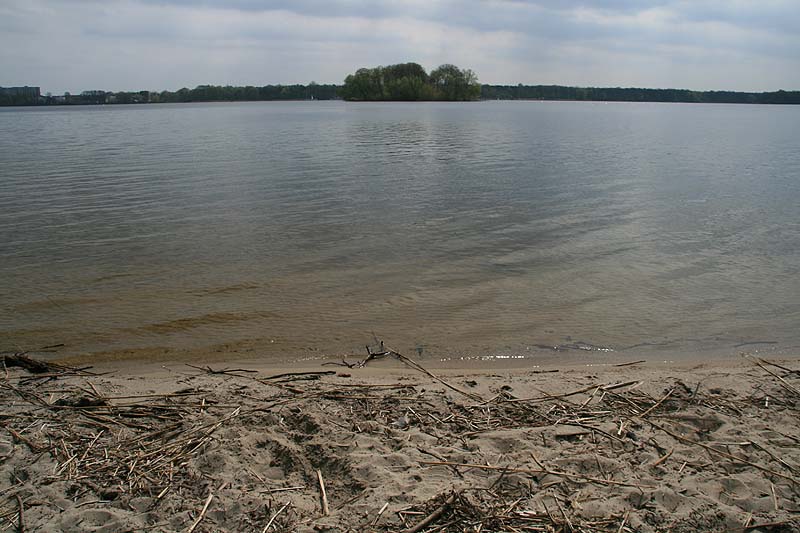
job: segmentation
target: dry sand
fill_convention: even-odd
[[[690,366],[649,362],[626,366],[586,366],[498,369],[431,369],[441,381],[390,356],[357,369],[331,365],[288,370],[331,373],[275,377],[285,371],[251,363],[212,365],[217,374],[182,364],[164,366],[123,363],[91,369],[92,374],[61,370],[37,375],[20,368],[0,369],[0,422],[0,531],[126,532],[423,531],[432,532],[571,531],[800,531],[800,361],[747,359]]]

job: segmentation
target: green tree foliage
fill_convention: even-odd
[[[431,83],[443,100],[474,100],[480,98],[481,88],[477,81],[477,77],[471,70],[467,69],[462,71],[454,65],[449,64],[445,64],[432,71],[430,75],[430,79]]]
[[[344,86],[325,84],[249,86],[245,87],[202,85],[193,89],[183,88],[177,91],[152,92],[148,91],[105,93],[104,101],[96,95],[68,94],[64,96],[21,94],[11,88],[0,88],[0,106],[27,105],[48,105],[129,104],[171,102],[235,101],[296,100],[329,100],[341,97],[350,100],[474,100],[479,98],[488,100],[503,99],[657,102],[776,104],[800,104],[800,91],[779,91],[758,93],[725,91],[697,91],[674,89],[611,88],[511,85],[478,85],[476,76],[471,70],[461,70],[451,65],[443,65],[428,74],[416,62],[360,70],[346,77]]]
[[[345,78],[344,86],[340,89],[340,94],[344,99],[354,101],[374,101],[391,100],[400,101],[445,100],[456,101],[477,100],[480,96],[480,86],[474,73],[470,70],[462,70],[453,65],[443,65],[433,71],[428,75],[422,66],[416,63],[399,64],[372,68],[362,68]]]
[[[759,93],[724,91],[695,91],[680,89],[609,88],[550,86],[528,86],[519,84],[514,86],[508,85],[482,85],[481,90],[481,98],[486,99],[514,100],[519,99],[544,100],[599,101],[654,102],[713,103],[783,104],[800,104],[800,91],[782,91]]]
[[[175,92],[164,91],[159,94],[157,100],[161,102],[202,102],[225,101],[257,101],[280,100],[328,100],[337,98],[337,86],[332,84],[319,84],[312,82],[308,85],[269,85],[260,87],[252,86],[239,87],[233,86],[222,86],[202,85],[192,89],[183,88]]]

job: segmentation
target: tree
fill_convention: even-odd
[[[468,69],[462,70],[451,64],[444,64],[431,72],[430,77],[431,82],[437,90],[442,100],[473,100],[480,97],[480,86],[474,72]]]
[[[346,77],[340,95],[347,100],[365,101],[388,100],[410,101],[423,100],[477,100],[480,96],[480,86],[474,73],[470,69],[462,70],[453,65],[443,65],[428,75],[422,66],[416,63],[404,63],[394,65],[363,68]]]

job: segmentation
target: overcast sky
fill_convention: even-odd
[[[483,83],[658,87],[737,90],[800,89],[800,0],[376,0],[0,0],[0,85],[38,85],[45,91],[171,89],[207,84],[256,85],[298,83],[341,83],[345,75],[360,67],[416,60],[429,70],[445,62],[473,69]]]

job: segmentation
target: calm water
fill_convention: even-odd
[[[619,358],[643,354],[669,357],[701,352],[728,355],[755,350],[797,352],[800,345],[800,107],[766,106],[504,102],[461,104],[358,104],[305,102],[98,107],[0,110],[0,350],[65,343],[62,354],[163,348],[219,351],[225,354],[302,357],[360,351],[374,334],[412,355],[419,346],[424,357],[553,356],[550,346],[562,345],[564,357]]]

